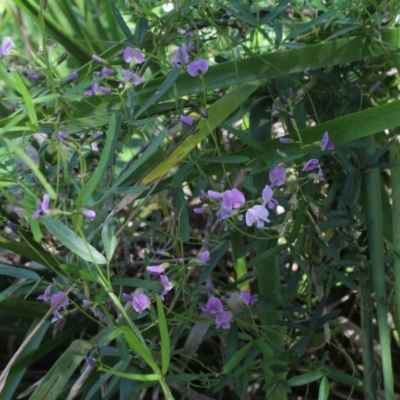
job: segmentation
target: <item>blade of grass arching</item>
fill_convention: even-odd
[[[181,161],[204,139],[254,92],[258,88],[258,84],[247,84],[241,86],[225,95],[210,106],[207,119],[203,119],[175,146],[169,154],[156,165],[141,179],[140,184],[148,184],[162,177],[166,174]]]
[[[383,229],[382,223],[383,219],[382,212],[382,205],[380,193],[380,172],[378,167],[369,167],[363,177],[362,192],[363,208],[365,213],[368,239],[371,270],[375,298],[380,342],[382,354],[382,365],[384,386],[385,400],[392,400],[394,397],[394,388],[390,340],[390,331],[387,317],[388,313],[386,302],[385,273],[384,264]],[[375,151],[375,139],[373,135],[365,139],[367,147],[364,151],[364,159],[367,160]]]
[[[240,280],[240,278],[248,273],[246,262],[246,258],[237,256],[243,247],[243,236],[241,232],[234,230],[230,235],[231,248],[232,254],[236,275],[237,280]],[[244,282],[237,286],[241,290],[250,291],[250,287],[248,282]]]
[[[92,349],[93,345],[89,342],[81,340],[75,340],[53,365],[30,398],[30,400],[50,400],[58,398],[60,396],[72,375],[78,367],[87,353]]]
[[[330,66],[364,60],[384,54],[386,50],[381,46],[373,47],[367,38],[360,36],[345,38],[306,46],[300,49],[293,49],[270,53],[260,56],[252,56],[248,58],[219,64],[211,66],[204,76],[204,86],[209,90],[219,89],[254,81],[259,80],[265,80],[279,76],[285,76],[310,70],[314,70]],[[176,86],[168,90],[161,99],[174,98],[177,92],[180,96],[203,92],[203,83],[199,80],[195,80],[186,73],[182,72],[176,82]],[[145,103],[154,93],[164,80],[160,78],[147,83],[142,89],[137,91],[137,103]],[[385,29],[381,31],[383,42],[393,44],[393,51],[398,45],[398,37],[400,28],[394,29]]]
[[[370,267],[365,264],[364,260],[361,260],[359,264],[359,272],[360,276],[359,281],[360,305],[361,327],[363,334],[361,335],[363,364],[364,369],[363,374],[363,387],[364,395],[366,400],[375,400],[377,397],[377,371],[374,357],[375,353],[374,346],[374,330],[371,315],[373,315],[373,309],[371,293],[372,293]]]
[[[106,135],[106,140],[104,148],[102,151],[99,163],[96,169],[82,189],[77,198],[77,209],[85,205],[101,180],[102,181],[104,178],[106,170],[112,161],[115,155],[116,147],[119,135],[122,118],[120,113],[113,113],[111,116]]]
[[[391,177],[392,199],[392,212],[393,236],[392,240],[394,245],[397,249],[400,249],[400,165],[400,154],[400,143],[398,142],[390,148],[390,162],[396,165],[391,168]],[[394,263],[394,279],[395,295],[394,300],[397,317],[397,320],[400,321],[400,255],[393,251]]]

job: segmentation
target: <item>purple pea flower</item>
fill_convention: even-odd
[[[256,303],[258,299],[258,295],[257,294],[253,295],[249,295],[251,294],[247,291],[241,291],[240,294],[242,300],[244,304],[248,307]]]
[[[206,110],[202,108],[200,110],[200,115],[204,118],[208,118],[208,114]]]
[[[69,305],[69,301],[68,297],[65,297],[53,312],[53,317],[51,320],[52,323],[54,323],[60,319],[61,317],[59,310],[68,306]],[[52,307],[57,303],[59,302],[61,298],[65,295],[65,293],[61,291],[58,292],[52,295],[50,302]]]
[[[158,276],[159,275],[163,273],[165,269],[163,267],[157,266],[150,266],[146,267],[146,270],[149,274]]]
[[[86,356],[85,355],[84,359],[87,365],[92,368],[95,368],[96,364],[95,364],[94,360]]]
[[[319,167],[319,160],[317,159],[311,159],[305,163],[302,169],[302,171],[311,171]]]
[[[230,329],[230,323],[232,319],[233,315],[230,311],[223,311],[216,315],[215,321],[217,329],[223,329],[225,330]]]
[[[69,139],[69,135],[65,133],[60,131],[57,135],[58,139],[63,143],[64,143]]]
[[[47,301],[51,298],[50,297],[52,286],[51,284],[47,286],[43,294],[39,295],[37,298],[37,300]]]
[[[1,45],[0,50],[0,56],[6,56],[10,55],[11,49],[11,45],[12,47],[13,43],[10,37],[5,37]]]
[[[194,121],[193,118],[190,117],[185,115],[182,115],[179,117],[181,122],[186,125],[193,125]]]
[[[35,219],[39,218],[40,216],[49,214],[49,211],[50,197],[48,194],[44,194],[43,197],[42,201],[37,203],[37,210],[32,214],[32,218]]]
[[[200,59],[195,61],[194,61],[189,64],[187,69],[189,74],[190,75],[194,77],[201,74],[205,74],[208,70],[208,64],[206,60],[204,59]]]
[[[271,222],[268,218],[269,213],[268,211],[264,206],[260,205],[256,205],[246,211],[246,222],[247,226],[251,226],[255,224],[258,228],[262,228],[265,224],[267,222]]]
[[[280,143],[284,144],[288,144],[293,143],[293,140],[291,139],[285,138],[281,138],[279,139]]]
[[[87,308],[91,307],[92,305],[91,301],[84,299],[82,303],[82,307]]]
[[[318,166],[319,170],[317,175],[317,179],[320,181],[325,181],[325,179],[324,175],[320,166]]]
[[[284,185],[286,178],[285,169],[281,166],[276,166],[271,169],[269,173],[269,178],[271,183],[271,187],[277,186],[278,187]]]
[[[67,82],[71,82],[75,81],[78,77],[78,73],[76,72],[72,72],[67,78]]]
[[[104,60],[100,57],[96,55],[92,55],[92,59],[97,62],[100,63],[104,62],[102,61]]]
[[[125,294],[122,295],[124,299],[132,302],[132,307],[133,305],[134,310],[140,314],[146,309],[150,307],[151,302],[147,295],[143,294],[139,294],[133,297],[129,295]]]
[[[111,88],[100,86],[98,82],[94,82],[96,83],[93,83],[92,88],[91,90],[85,90],[83,94],[87,96],[92,96],[104,94],[110,94],[111,92]]]
[[[125,62],[128,63],[142,64],[145,60],[145,57],[143,53],[142,53],[138,50],[132,48],[132,47],[128,47],[124,49],[123,57]]]
[[[220,193],[212,190],[208,190],[207,192],[207,196],[212,199],[214,200],[221,201],[223,198],[223,193]]]
[[[223,204],[221,204],[219,213],[217,215],[219,219],[220,220],[222,221],[228,218],[232,215],[232,210],[225,208]]]
[[[173,287],[168,278],[166,275],[161,275],[160,278],[160,282],[164,289],[162,291],[160,295],[160,296],[163,301],[164,297],[163,296],[167,294]]]
[[[209,250],[206,250],[201,253],[200,252],[199,258],[199,262],[202,263],[207,263],[210,259],[210,254]]]
[[[232,209],[236,209],[239,208],[245,204],[245,198],[242,192],[237,189],[234,189],[230,190],[226,190],[223,194],[222,202],[224,209],[228,211],[232,211]]]
[[[214,296],[210,296],[206,305],[203,305],[200,309],[204,312],[206,312],[215,315],[220,313],[223,312],[223,305],[221,301],[221,300]]]
[[[262,192],[263,205],[265,206],[266,205],[269,207],[267,208],[274,209],[278,204],[278,203],[276,199],[272,198],[273,194],[273,191],[270,186],[266,185]]]
[[[335,147],[333,142],[329,140],[329,135],[327,131],[323,134],[321,142],[321,149],[322,151],[329,150],[334,150]]]
[[[174,66],[181,66],[182,64],[183,63],[187,64],[189,60],[189,56],[186,49],[186,44],[182,44],[182,46],[173,52],[175,57],[171,64]]]
[[[135,85],[142,83],[142,78],[128,70],[123,70],[122,68],[121,72],[124,78],[127,83],[129,82],[134,84]]]
[[[205,209],[201,207],[198,207],[193,209],[194,213],[198,214],[202,214],[205,213],[206,210]]]
[[[102,74],[104,75],[111,76],[112,76],[116,73],[113,70],[106,67],[103,67],[103,69],[101,71]]]
[[[84,209],[81,211],[83,216],[87,219],[92,220],[96,217],[96,212],[92,210],[88,209]]]

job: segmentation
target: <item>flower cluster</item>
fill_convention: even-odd
[[[199,59],[194,61],[190,63],[189,62],[188,46],[186,44],[182,44],[182,46],[177,49],[173,51],[175,58],[171,63],[174,67],[180,67],[184,64],[188,64],[187,69],[189,75],[193,77],[205,74],[208,70],[208,62],[204,59]],[[193,52],[195,50],[192,44],[189,44],[189,50]]]
[[[58,303],[58,304],[53,312],[53,316],[50,322],[54,323],[58,321],[62,317],[59,312],[62,308],[66,308],[69,304],[68,296],[65,296],[65,292],[61,291],[51,294],[53,290],[53,285],[51,284],[46,287],[46,288],[43,294],[40,295],[36,298],[39,300],[46,301],[46,302],[50,300],[51,308]],[[56,282],[54,279],[53,281],[54,285]]]
[[[208,313],[215,316],[215,321],[217,329],[223,329],[225,330],[230,328],[230,323],[234,315],[229,311],[225,311],[223,307],[222,301],[218,298],[214,296],[210,296],[207,303],[199,308],[204,312]]]

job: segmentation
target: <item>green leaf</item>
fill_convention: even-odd
[[[289,247],[289,244],[281,244],[283,245],[279,245],[272,247],[274,248],[269,249],[257,256],[253,258],[248,262],[247,267],[249,268],[255,266],[266,259],[270,258],[275,255],[280,253],[282,251]]]
[[[190,226],[188,208],[186,199],[182,190],[178,190],[176,195],[176,199],[178,214],[178,219],[179,229],[181,240],[185,243],[189,242],[190,236]]]
[[[324,376],[321,381],[319,388],[318,400],[328,400],[329,396],[330,387],[329,386],[329,382],[326,376]]]
[[[154,282],[148,281],[142,279],[132,278],[122,278],[124,279],[119,279],[112,281],[112,285],[119,285],[124,286],[141,288],[148,291],[152,291],[158,293],[160,292],[161,288],[159,284]]]
[[[168,371],[170,362],[171,352],[171,347],[167,323],[165,315],[164,308],[163,304],[158,295],[156,298],[160,334],[161,342],[161,357],[162,373],[165,375]]]
[[[104,256],[88,243],[81,238],[68,227],[58,220],[53,219],[49,217],[43,217],[43,223],[53,236],[54,236],[65,246],[71,251],[76,254],[83,259],[87,261],[93,262],[97,264],[106,264],[107,262]]]
[[[82,361],[84,356],[90,351],[93,346],[91,343],[81,340],[75,340],[53,365],[30,398],[30,400],[53,400],[60,396],[71,377]]]
[[[348,374],[344,372],[333,367],[328,366],[327,368],[328,370],[326,375],[330,379],[343,384],[351,386],[362,386],[362,381],[356,377]]]
[[[230,359],[224,366],[222,372],[223,373],[229,373],[233,368],[237,366],[240,362],[248,353],[252,348],[254,345],[254,341],[251,341],[244,346],[233,355]]]
[[[0,264],[0,275],[4,275],[11,276],[16,278],[20,278],[34,280],[39,280],[40,276],[35,272],[21,267],[15,267],[2,264]]]
[[[173,150],[154,167],[141,179],[141,184],[148,184],[162,177],[166,174],[181,161],[204,139],[237,108],[257,89],[258,84],[243,85],[227,94],[210,106],[208,113],[209,117],[200,121],[178,144]]]
[[[215,157],[204,158],[201,160],[206,162],[213,163],[219,163],[224,164],[222,163],[236,164],[247,163],[245,162],[249,161],[249,157],[243,156],[237,156],[223,155],[225,156]]]
[[[151,97],[147,99],[143,105],[138,111],[135,116],[135,120],[146,110],[152,105],[156,103],[167,91],[174,83],[178,77],[181,71],[179,67],[174,67],[164,81],[160,85]]]
[[[38,121],[35,108],[33,102],[32,103],[32,98],[27,88],[26,87],[24,82],[19,74],[20,73],[15,73],[15,79],[18,85],[20,94],[22,95],[27,111],[30,120],[32,124],[38,127]]]
[[[325,375],[320,371],[313,371],[297,376],[293,377],[287,380],[287,383],[291,386],[300,386],[308,384],[317,380],[323,377]]]
[[[274,352],[274,351],[265,341],[260,339],[256,339],[255,342],[256,344],[260,349],[264,355],[264,356],[271,357],[273,356]]]
[[[158,381],[162,378],[160,374],[144,374],[128,373],[122,372],[116,369],[105,366],[100,366],[98,369],[103,372],[123,378],[132,380],[145,381]]]
[[[106,136],[106,140],[104,148],[102,151],[99,163],[96,169],[82,189],[77,199],[77,204],[78,208],[84,206],[87,202],[97,186],[104,178],[107,167],[109,166],[115,156],[116,147],[120,131],[120,127],[122,119],[120,113],[115,113],[111,116]]]
[[[115,233],[116,229],[120,226],[119,220],[113,218],[105,221],[102,231],[102,238],[103,244],[106,254],[107,259],[109,262],[112,258],[118,243]]]
[[[148,348],[140,341],[136,335],[128,326],[123,326],[118,328],[113,332],[109,335],[109,340],[113,339],[123,333],[128,344],[131,349],[138,353],[138,354],[152,369],[154,373],[158,375],[159,380],[161,373],[160,369],[157,364]]]
[[[110,6],[116,20],[118,24],[123,32],[129,43],[133,44],[133,36],[131,32],[119,10],[115,3],[112,1],[110,1]]]

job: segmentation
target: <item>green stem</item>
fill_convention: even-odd
[[[258,287],[260,296],[269,298],[274,302],[281,302],[281,296],[280,287],[281,289],[280,277],[279,254],[268,259],[263,263],[259,265],[257,269]],[[264,340],[274,349],[275,357],[279,358],[280,353],[284,350],[284,333],[282,328],[275,324],[282,319],[282,313],[275,309],[273,309],[261,315],[261,328]],[[287,399],[287,393],[284,387],[280,385],[278,385],[273,392],[268,395],[268,400],[283,400]],[[267,249],[264,241],[257,246],[257,255],[264,253]],[[277,244],[272,240],[267,242],[271,247]]]
[[[385,400],[394,400],[394,388],[390,342],[390,333],[387,316],[388,312],[386,302],[384,259],[383,234],[383,224],[382,205],[380,189],[380,173],[377,167],[368,168],[363,177],[363,206],[366,220],[371,268],[371,273],[373,281],[373,288],[375,292],[378,325],[382,355],[382,364],[384,384]],[[375,137],[371,136],[365,139],[368,147],[365,150],[365,160],[375,152]]]
[[[371,291],[371,273],[370,268],[364,261],[360,261],[359,269],[360,277],[359,284],[360,300],[360,309],[362,333],[361,337],[362,343],[362,352],[364,372],[363,380],[364,384],[363,386],[364,394],[366,400],[375,400],[377,397],[377,386],[376,367],[374,357],[373,326],[371,317],[373,310],[372,299],[370,295]]]
[[[393,238],[393,243],[396,249],[400,249],[400,167],[392,167],[391,172],[392,203]],[[394,252],[394,276],[395,298],[396,320],[400,322],[400,258],[398,254]],[[400,164],[400,144],[398,143],[391,147],[390,154],[390,162],[396,164]],[[400,332],[398,332],[399,336]]]

